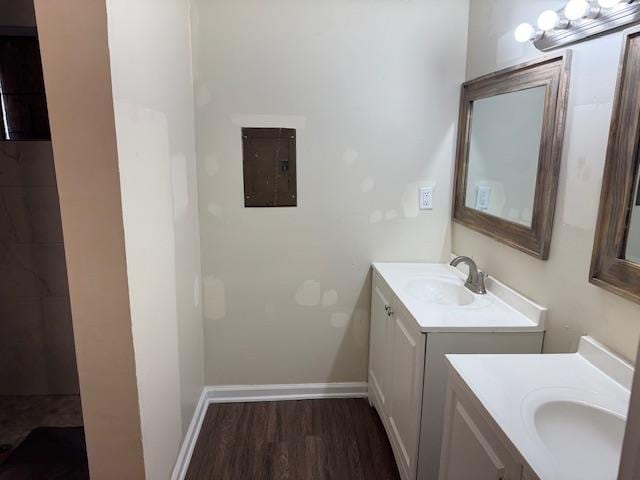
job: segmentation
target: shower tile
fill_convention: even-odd
[[[47,373],[47,378],[49,391],[58,394],[75,394],[79,393],[79,385],[75,352],[74,348],[46,345],[45,350]]]
[[[13,242],[26,242],[30,241],[32,236],[31,229],[31,221],[26,196],[24,190],[18,187],[0,187],[0,241]]]
[[[58,297],[42,297],[42,316],[44,328],[44,338],[47,346],[56,347],[64,347],[73,350],[74,344],[72,320],[70,308],[69,298],[64,296]]]
[[[0,243],[0,297],[25,296],[68,296],[68,285],[64,252],[64,246],[60,244],[14,244]]]
[[[0,146],[0,186],[55,186],[56,182],[53,155],[50,142],[34,141],[25,141],[23,142],[3,142]]]
[[[31,246],[27,244],[13,244],[4,242],[0,242],[0,297],[32,297],[39,296],[43,291],[47,291],[44,281],[40,278],[36,268],[32,253]]]
[[[49,394],[49,388],[46,373],[46,359],[44,350],[42,346],[30,345],[21,345],[18,347],[5,347],[0,350],[0,395],[10,395]]]
[[[19,396],[13,395],[11,396],[0,396],[0,443],[5,443],[17,446],[32,429],[42,426],[62,427],[69,426],[81,426],[83,422],[80,399],[79,395],[61,396]]]
[[[63,244],[34,244],[32,249],[36,274],[39,280],[42,288],[41,293],[44,296],[68,296],[68,284],[64,248]]]
[[[5,348],[16,347],[22,345],[38,349],[42,349],[44,344],[44,338],[42,312],[42,308],[40,298],[36,297],[16,297],[12,298],[3,298],[0,304],[0,317],[2,320],[0,323],[0,348]]]
[[[32,234],[31,238],[33,242],[42,243],[60,243],[63,241],[62,230],[57,189],[54,185],[53,187],[30,187],[26,188],[26,205],[28,213],[28,220]]]

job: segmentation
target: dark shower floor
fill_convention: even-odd
[[[6,460],[0,464],[0,480],[89,480],[89,473],[84,432],[84,427],[38,427],[30,432],[28,436],[14,449]]]
[[[0,445],[7,444],[15,448],[28,435],[30,431],[38,427],[60,427],[79,426],[83,425],[80,399],[79,395],[66,395],[64,396],[0,396]],[[0,463],[7,457],[10,451],[0,452]]]

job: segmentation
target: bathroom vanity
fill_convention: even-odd
[[[465,272],[443,264],[393,263],[374,263],[373,275],[368,384],[368,398],[380,416],[388,436],[403,480],[434,480],[438,478],[448,369],[445,355],[451,353],[541,353],[546,309],[533,303],[494,279],[486,280],[487,295],[477,295],[464,288]]]
[[[617,477],[633,373],[633,367],[589,337],[582,337],[577,354],[514,355],[447,355],[451,368],[445,419],[440,480],[539,480],[612,480]]]

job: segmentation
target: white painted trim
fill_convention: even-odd
[[[182,480],[185,478],[187,471],[201,428],[207,409],[209,402],[207,388],[205,387],[201,394],[180,450],[171,476],[171,480]]]
[[[205,386],[199,400],[178,456],[171,480],[184,480],[206,413],[209,404],[224,403],[237,403],[294,400],[315,399],[368,398],[368,382],[350,382],[346,383],[283,384],[279,385],[237,385]]]
[[[354,382],[352,383],[329,383],[307,384],[261,385],[237,385],[215,386],[206,387],[210,403],[258,402],[271,401],[314,399],[349,398],[367,398],[367,382]]]

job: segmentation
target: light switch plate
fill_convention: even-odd
[[[484,185],[479,185],[477,188],[476,199],[476,203],[475,208],[481,211],[485,211],[489,209],[491,197],[491,187]]]
[[[419,206],[420,210],[429,210],[433,209],[433,187],[421,187],[419,191]]]

